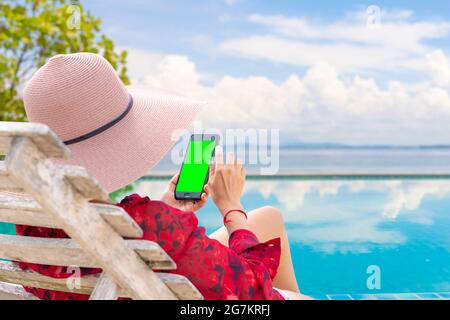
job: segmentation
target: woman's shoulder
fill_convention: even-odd
[[[134,207],[140,205],[149,203],[152,200],[147,196],[143,197],[137,194],[132,194],[123,198],[120,202],[115,205],[126,208],[129,207]]]
[[[190,212],[185,212],[171,206],[160,200],[152,200],[147,196],[143,197],[137,194],[133,194],[124,198],[121,202],[115,205],[123,208],[134,220],[139,223],[143,220],[146,220],[149,224],[156,220],[159,225],[165,225],[180,224],[194,228],[198,225],[198,221],[194,213]]]
[[[120,202],[115,205],[121,207],[127,211],[140,210],[147,210],[151,209],[151,211],[156,212],[171,214],[187,214],[187,213],[171,206],[160,200],[153,200],[146,196],[141,196],[138,194],[134,194],[124,197]]]
[[[128,211],[148,209],[150,208],[154,210],[161,211],[161,210],[165,211],[178,212],[179,210],[170,206],[163,202],[159,200],[153,200],[146,196],[141,196],[138,194],[133,194],[125,197],[118,203],[116,205]]]

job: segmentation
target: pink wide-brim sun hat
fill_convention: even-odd
[[[147,173],[166,155],[177,140],[181,131],[189,126],[205,103],[158,90],[132,91],[124,85],[109,62],[100,55],[89,53],[72,54],[55,56],[36,72],[24,90],[24,102],[29,122],[45,123],[66,143],[71,151],[71,158],[63,164],[83,166],[92,174],[109,193],[133,182]]]

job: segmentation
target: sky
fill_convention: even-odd
[[[280,129],[282,143],[308,142],[315,143],[327,142],[375,145],[381,144],[416,145],[450,144],[450,1],[378,1],[371,3],[351,0],[343,1],[181,0],[147,0],[109,1],[91,0],[84,2],[87,9],[103,20],[103,31],[114,40],[118,47],[129,51],[128,63],[133,87],[145,89],[156,87],[209,102],[199,119],[206,128]]]

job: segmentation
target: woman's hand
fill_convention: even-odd
[[[211,172],[208,184],[211,197],[223,216],[230,210],[243,208],[240,199],[244,190],[245,178],[245,170],[241,162],[236,160],[234,153],[228,153],[227,162],[224,164],[223,152],[221,147],[216,147],[215,164],[211,166]]]
[[[207,200],[209,193],[209,189],[208,185],[205,185],[204,192],[201,197],[201,200],[196,201],[180,200],[176,200],[174,194],[176,186],[179,177],[179,173],[172,178],[161,199],[162,201],[171,206],[182,211],[189,212],[195,212],[202,208],[205,204]]]

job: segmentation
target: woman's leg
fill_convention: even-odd
[[[264,207],[253,211],[248,214],[248,221],[252,231],[253,231],[261,242],[264,242],[276,238],[281,237],[281,250],[282,248],[280,263],[277,274],[273,283],[275,287],[281,289],[299,293],[299,290],[293,267],[288,239],[284,224],[282,213],[277,209],[273,207]],[[228,234],[226,228],[223,227],[210,235],[210,237],[217,240],[226,246],[228,246]]]

